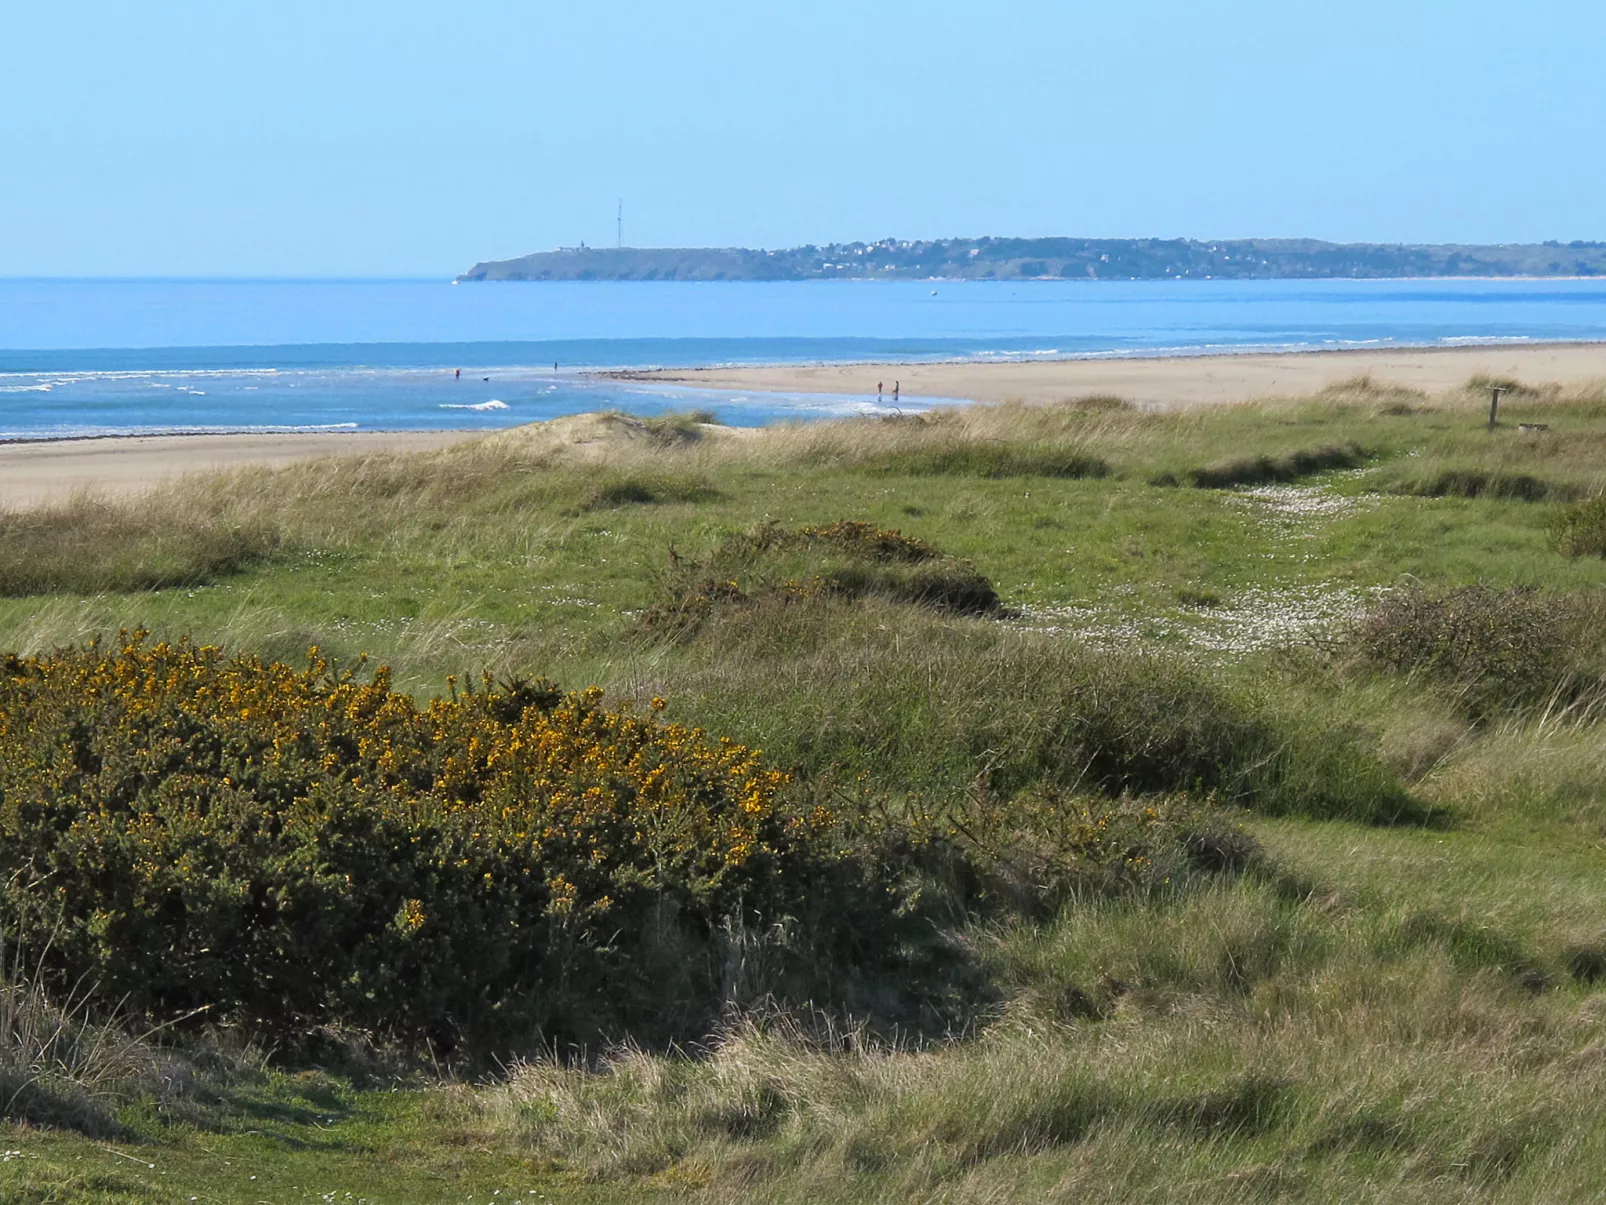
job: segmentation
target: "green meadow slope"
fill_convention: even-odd
[[[0,995],[0,1078],[8,1088],[0,1196],[17,1201],[900,1200],[912,1201],[1583,1200],[1606,1193],[1606,1109],[1593,1085],[1606,1047],[1606,509],[1606,391],[1512,383],[1491,433],[1483,382],[1431,397],[1360,378],[1313,398],[1155,414],[1100,397],[734,433],[698,420],[593,416],[516,430],[434,454],[335,460],[193,480],[126,503],[92,501],[0,516],[0,649],[15,651],[0,698],[0,750],[89,749],[47,800],[20,774],[1,780],[8,985]],[[488,715],[509,743],[550,712],[541,678],[672,730],[669,758],[731,738],[788,778],[773,798],[741,797],[779,818],[766,863],[724,846],[743,890],[610,869],[616,928],[563,929],[567,897],[545,894],[540,991],[442,1005],[441,1017],[488,1017],[478,1028],[411,1021],[404,983],[278,1016],[241,989],[247,956],[191,941],[205,919],[180,891],[129,896],[154,945],[117,949],[106,878],[66,868],[30,877],[17,849],[58,849],[51,809],[110,780],[108,745],[52,735],[128,725],[84,694],[29,694],[66,649],[138,629],[305,666],[308,648],[370,683],[358,655],[391,667],[393,689]],[[184,759],[128,778],[98,807],[133,835],[173,822]],[[444,790],[430,737],[417,736],[387,795],[413,822]],[[418,965],[440,992],[466,956],[466,929]],[[169,993],[106,990],[138,955]],[[688,796],[714,810],[723,772],[696,768]],[[216,695],[221,741],[250,718]],[[176,689],[150,675],[120,702]]]

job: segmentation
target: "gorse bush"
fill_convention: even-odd
[[[136,636],[118,649],[90,648],[0,662],[0,874],[25,939],[63,983],[85,978],[138,1011],[166,1015],[206,1006],[280,1034],[331,1023],[451,1040],[516,1027],[582,1033],[609,1019],[628,1022],[644,976],[659,971],[645,946],[679,942],[682,982],[658,980],[652,1007],[672,1026],[677,1003],[693,1015],[719,1007],[719,968],[697,972],[698,946],[726,928],[797,912],[812,864],[831,863],[830,816],[787,808],[785,776],[761,765],[753,751],[647,716],[603,709],[597,691],[566,695],[543,685],[515,684],[456,694],[423,707],[389,689],[385,670],[363,683],[315,658],[305,671],[187,643],[152,644]]]

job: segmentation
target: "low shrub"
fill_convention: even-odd
[[[1041,477],[1067,479],[1102,478],[1110,474],[1110,465],[1102,457],[1072,449],[1020,446],[1002,442],[988,441],[916,446],[882,453],[863,461],[863,467],[873,472],[914,476],[958,476],[998,479],[1022,477]]]
[[[1263,455],[1189,469],[1180,474],[1167,473],[1153,479],[1152,484],[1167,486],[1186,484],[1196,488],[1217,489],[1293,482],[1318,473],[1363,465],[1372,455],[1357,443],[1323,445],[1317,448],[1296,450],[1279,456]]]
[[[1109,797],[1040,783],[1006,800],[975,792],[950,798],[930,814],[917,814],[911,825],[916,832],[947,833],[959,839],[968,889],[963,898],[969,913],[1051,918],[1072,899],[1110,898],[1183,884],[1203,874],[1239,874],[1248,868],[1257,848],[1252,837],[1218,807],[1216,799],[1174,794]]]
[[[863,521],[840,520],[830,524],[789,529],[774,523],[761,524],[750,532],[729,537],[720,548],[721,556],[742,558],[794,549],[828,553],[835,552],[866,560],[885,563],[918,563],[941,559],[945,556],[931,544],[893,529],[879,529]]]
[[[727,537],[705,557],[690,562],[671,552],[671,565],[656,602],[639,617],[644,630],[682,636],[695,632],[717,609],[827,599],[854,601],[872,597],[966,616],[1002,614],[1003,604],[989,580],[966,562],[951,557],[923,541],[859,521],[840,521],[828,525],[788,528],[771,523]]]
[[[1589,555],[1606,557],[1606,492],[1566,509],[1553,520],[1549,528],[1549,535],[1553,546],[1564,555],[1575,557]]]
[[[1577,600],[1525,588],[1497,589],[1480,585],[1442,592],[1413,588],[1396,591],[1376,601],[1351,627],[1346,643],[1360,662],[1391,672],[1420,675],[1447,689],[1460,707],[1475,719],[1558,700],[1569,703],[1590,685],[1577,625],[1583,613]]]
[[[577,509],[581,512],[610,509],[633,505],[658,505],[676,503],[696,503],[715,500],[721,496],[717,490],[704,480],[656,475],[608,475],[593,485]]]
[[[1176,601],[1182,606],[1194,609],[1209,609],[1221,606],[1225,600],[1217,591],[1193,587],[1179,587],[1175,592]]]
[[[1471,469],[1445,469],[1429,477],[1403,482],[1396,490],[1401,493],[1426,497],[1490,498],[1526,501],[1568,500],[1576,497],[1578,487],[1546,480],[1529,474]]]

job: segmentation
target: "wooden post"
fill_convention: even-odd
[[[1499,400],[1502,393],[1506,391],[1503,387],[1490,387],[1491,401],[1488,426],[1491,433],[1496,429]]]

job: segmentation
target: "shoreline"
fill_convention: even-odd
[[[1145,407],[1163,409],[1317,393],[1345,379],[1367,374],[1381,382],[1434,393],[1460,387],[1473,376],[1509,377],[1530,384],[1576,385],[1606,378],[1606,340],[1536,341],[1292,350],[1185,351],[1172,354],[1087,354],[1025,360],[866,361],[683,369],[614,369],[590,374],[605,379],[716,390],[788,393],[821,393],[874,399],[879,382],[883,404],[891,397],[891,381],[901,384],[900,400],[1045,404],[1098,394],[1116,396]]]
[[[1147,409],[1175,409],[1283,396],[1311,396],[1341,381],[1367,375],[1378,383],[1436,393],[1459,388],[1476,375],[1567,387],[1606,381],[1606,340],[1288,351],[1233,351],[1163,355],[1111,355],[1029,360],[870,361],[712,368],[595,370],[585,375],[646,384],[730,392],[821,394],[875,402],[877,381],[882,384],[881,405],[894,404],[891,383],[901,385],[898,401],[929,404],[1014,401],[1043,405],[1092,396],[1113,396]],[[128,496],[187,475],[248,466],[280,466],[318,458],[404,451],[429,451],[519,428],[386,431],[180,432],[22,437],[0,442],[0,511],[59,503],[79,495]]]
[[[380,439],[487,434],[493,434],[502,428],[471,429],[467,428],[358,428],[354,424],[348,427],[308,428],[226,428],[197,430],[167,429],[98,432],[81,434],[0,436],[0,448],[24,445],[78,443],[110,441],[202,439],[274,439],[335,438]]]

